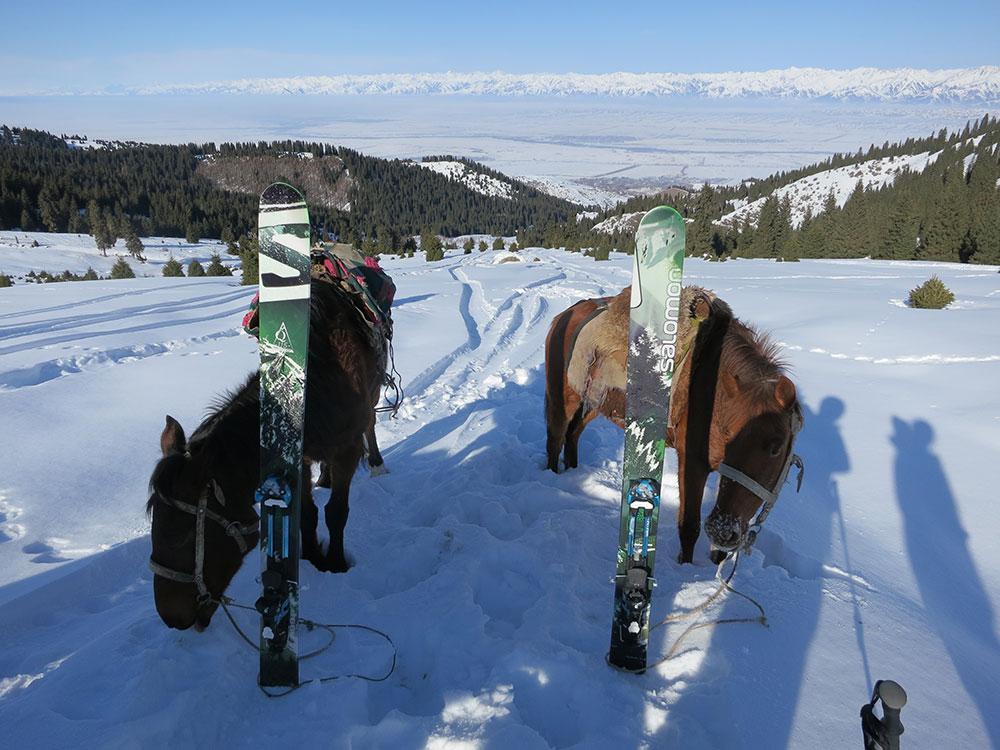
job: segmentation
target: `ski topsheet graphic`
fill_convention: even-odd
[[[685,236],[684,219],[673,209],[662,205],[646,213],[637,231],[632,283],[627,382],[627,400],[620,528],[611,642],[608,663],[626,671],[643,672],[645,667],[660,501],[660,493],[678,332]]]
[[[274,183],[261,195],[259,219],[260,435],[260,482],[256,499],[260,504],[263,593],[256,605],[262,616],[261,626],[259,683],[263,686],[292,686],[298,683],[297,639],[298,609],[299,524],[302,487],[302,452],[310,305],[310,231],[307,206],[300,192],[285,183]]]

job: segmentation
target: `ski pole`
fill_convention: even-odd
[[[900,750],[899,736],[905,731],[900,718],[900,713],[907,700],[906,692],[899,684],[891,680],[879,680],[875,684],[871,701],[863,706],[860,711],[865,750]],[[874,712],[875,704],[881,701],[883,718],[879,719]]]

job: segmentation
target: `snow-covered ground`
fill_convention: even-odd
[[[630,257],[615,254],[607,263],[560,251],[528,248],[518,262],[494,263],[512,254],[452,252],[443,262],[386,259],[397,286],[395,353],[407,397],[398,418],[379,421],[379,438],[391,473],[373,479],[360,469],[354,480],[346,543],[355,566],[345,575],[322,574],[303,564],[302,613],[318,622],[367,624],[389,633],[399,652],[395,672],[379,684],[350,679],[310,684],[288,697],[269,700],[256,687],[257,657],[220,613],[205,633],[168,631],[154,613],[145,490],[167,412],[193,430],[213,398],[256,366],[256,345],[238,326],[255,288],[237,286],[237,278],[100,281],[0,288],[0,545],[0,716],[5,746],[37,748],[229,747],[432,748],[861,748],[858,713],[876,679],[895,679],[907,690],[906,748],[1000,747],[995,697],[1000,664],[996,611],[1000,598],[1000,519],[990,467],[1000,451],[1000,275],[995,267],[860,261],[687,261],[687,278],[717,291],[742,318],[774,332],[792,366],[807,421],[796,446],[807,467],[801,494],[786,486],[752,554],[742,560],[733,585],[762,603],[771,625],[729,624],[692,633],[670,661],[638,677],[607,668],[622,449],[622,432],[600,419],[581,438],[581,468],[558,475],[544,470],[543,343],[550,319],[575,300],[615,292],[629,281]],[[705,539],[699,540],[695,565],[678,567],[670,512],[665,512],[653,615],[657,619],[700,602],[715,587]],[[302,678],[386,672],[392,652],[371,634],[341,630],[331,650],[302,664]],[[79,271],[103,261],[48,236],[39,236],[38,268]],[[908,309],[906,294],[934,272],[954,291],[957,302],[943,312]],[[249,559],[228,593],[247,604],[257,597],[257,559]],[[701,620],[755,615],[752,604],[730,595]],[[650,656],[665,654],[686,623],[653,634]],[[0,241],[0,267],[10,273],[23,259]],[[675,505],[676,484],[668,480],[665,504]],[[253,632],[256,617],[240,613],[241,623]]]
[[[141,261],[132,257],[127,251],[124,240],[120,240],[102,256],[97,250],[94,239],[91,235],[9,231],[0,231],[0,274],[12,277],[16,282],[23,282],[26,274],[33,271],[36,275],[44,270],[55,277],[67,271],[80,276],[91,268],[101,276],[108,276],[119,258],[124,258],[137,277],[151,276],[162,277],[163,267],[172,257],[181,263],[186,273],[189,264],[196,260],[206,269],[213,255],[219,255],[223,265],[238,274],[241,263],[237,257],[228,254],[226,244],[215,240],[204,240],[192,244],[177,238],[151,237],[141,238],[144,247]]]

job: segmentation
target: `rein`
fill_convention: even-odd
[[[172,507],[195,516],[196,532],[194,574],[174,570],[162,565],[150,557],[147,565],[154,574],[177,582],[196,584],[199,593],[198,600],[200,605],[213,603],[221,607],[236,631],[255,652],[261,650],[239,625],[230,610],[231,607],[258,612],[257,608],[236,603],[233,599],[223,596],[216,598],[208,590],[204,582],[205,522],[208,518],[224,527],[227,535],[235,540],[242,554],[251,548],[245,537],[259,532],[259,521],[246,524],[231,520],[207,507],[210,486],[218,502],[225,507],[225,497],[218,483],[213,478],[199,498],[197,506],[158,493],[159,499]],[[385,675],[376,677],[359,674],[332,675],[300,682],[283,692],[274,693],[261,686],[261,691],[268,697],[283,697],[312,682],[325,683],[344,678],[355,678],[373,682],[386,681],[394,672],[397,659],[396,646],[387,634],[375,628],[358,624],[326,624],[300,618],[299,623],[305,625],[308,630],[319,629],[326,630],[330,637],[325,645],[299,658],[304,661],[328,650],[335,640],[335,629],[350,629],[367,631],[376,634],[388,642],[393,651],[391,664]]]
[[[195,516],[195,561],[193,574],[177,571],[157,563],[151,556],[147,564],[154,574],[181,583],[194,583],[199,591],[198,601],[203,604],[211,602],[222,603],[212,597],[204,582],[205,526],[205,519],[212,520],[223,527],[227,535],[235,540],[242,554],[246,554],[250,547],[244,536],[259,532],[258,522],[246,524],[231,520],[207,507],[209,486],[211,487],[217,500],[224,506],[225,502],[224,494],[216,480],[212,479],[199,498],[197,506],[158,493],[160,500],[172,507]]]
[[[803,419],[797,410],[792,416],[792,436],[787,458],[774,486],[770,491],[746,474],[724,462],[720,463],[718,470],[720,476],[735,482],[751,492],[762,500],[763,504],[756,517],[733,549],[742,549],[749,554],[755,542],[762,525],[777,501],[781,490],[787,479],[791,466],[795,465],[798,469],[796,492],[800,491],[804,473],[804,463],[802,458],[794,452],[794,443],[803,425]]]

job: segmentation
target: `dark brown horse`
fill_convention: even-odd
[[[792,447],[803,421],[793,382],[787,377],[775,343],[734,317],[728,305],[705,290],[685,286],[681,302],[681,323],[666,442],[677,450],[678,460],[680,562],[691,562],[701,526],[701,505],[708,474],[718,470],[721,475],[716,503],[705,524],[717,563],[727,551],[752,544],[760,524],[769,512],[793,462],[802,466]],[[546,415],[548,468],[558,473],[560,452],[568,469],[578,466],[578,440],[586,424],[601,414],[620,426],[624,425],[630,286],[615,297],[580,301],[554,318],[546,343]]]
[[[166,625],[184,630],[194,624],[200,631],[207,626],[223,594],[248,553],[259,541],[258,517],[254,507],[254,494],[259,481],[259,380],[256,372],[237,390],[225,396],[188,440],[180,424],[170,416],[161,436],[162,457],[152,473],[147,510],[152,520],[152,554],[149,563],[154,572],[154,596],[158,613]],[[310,345],[307,371],[303,487],[311,488],[311,464],[322,464],[320,485],[331,489],[324,513],[329,540],[321,542],[318,533],[319,512],[308,489],[304,493],[301,514],[302,555],[321,571],[341,572],[348,569],[342,538],[349,511],[348,497],[351,479],[366,448],[373,475],[384,467],[374,436],[374,410],[385,374],[385,340],[363,322],[350,294],[336,285],[315,278],[312,282]]]

